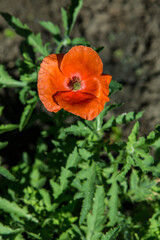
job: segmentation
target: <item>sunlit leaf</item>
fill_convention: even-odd
[[[17,18],[8,13],[2,12],[0,13],[12,28],[20,35],[26,38],[30,33],[31,35],[31,32],[29,28],[26,24],[24,24]]]
[[[94,186],[96,178],[95,166],[94,164],[89,168],[88,168],[86,177],[88,177],[84,184],[84,198],[81,211],[80,215],[79,224],[81,225],[84,221],[87,216],[88,213],[91,209],[93,200],[93,196],[95,188],[95,186]]]
[[[0,167],[0,175],[1,175],[9,180],[14,181],[16,181],[16,179],[13,174],[10,173],[9,170],[8,171],[5,167],[1,166]]]
[[[30,104],[25,107],[20,119],[19,130],[22,131],[28,122],[36,105],[38,100],[38,98],[34,98],[35,101],[31,104]]]
[[[0,87],[22,87],[26,86],[26,83],[15,80],[10,76],[9,75],[5,70],[3,65],[0,65]]]
[[[41,35],[39,32],[37,35],[33,34],[30,34],[28,38],[28,43],[34,47],[36,52],[41,53],[44,57],[48,55],[49,55],[49,50],[48,52],[47,47],[43,46],[42,42]]]
[[[114,227],[116,228],[111,229],[104,235],[103,236],[101,240],[114,240],[118,237],[120,230],[120,228],[118,227]]]
[[[29,220],[29,221],[38,222],[37,219],[36,220],[33,216],[28,213],[26,209],[19,207],[16,202],[11,202],[5,199],[0,197],[0,209],[7,213],[12,214],[16,214],[17,216],[25,218]]]
[[[93,239],[93,238],[96,232],[100,234],[104,227],[105,216],[104,211],[105,213],[105,205],[104,203],[105,199],[105,195],[104,188],[101,186],[97,186],[94,199],[93,204],[92,212],[88,214],[87,219],[87,239]]]
[[[9,124],[3,125],[4,124],[0,125],[0,134],[10,131],[12,131],[18,128],[20,126],[17,124]]]
[[[13,229],[8,226],[6,226],[1,223],[0,224],[0,235],[7,235],[19,233],[23,231],[23,228],[21,228]]]

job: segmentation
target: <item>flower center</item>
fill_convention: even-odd
[[[75,91],[79,90],[81,87],[81,81],[79,77],[75,76],[73,77],[71,78],[73,79],[69,79],[68,87],[72,90]]]

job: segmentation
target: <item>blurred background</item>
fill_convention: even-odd
[[[160,122],[160,79],[160,0],[155,0],[85,0],[72,33],[72,37],[83,37],[91,43],[91,46],[96,47],[104,46],[103,50],[100,54],[104,64],[104,72],[112,75],[114,79],[124,84],[124,89],[120,92],[111,98],[111,102],[125,102],[124,106],[120,109],[118,113],[133,111],[138,111],[145,110],[144,116],[141,122],[141,133],[146,134],[151,130]],[[39,20],[50,21],[56,24],[62,29],[61,14],[61,7],[67,8],[71,1],[55,0],[0,0],[0,11],[9,13],[19,18],[22,22],[27,24],[31,29],[35,33],[41,32],[43,37],[44,42],[51,39],[50,34],[39,25]],[[17,79],[18,75],[15,64],[17,58],[21,56],[20,50],[20,46],[23,39],[17,35],[8,25],[0,15],[0,64],[4,64],[11,75]],[[0,92],[0,103],[8,101],[8,109],[5,113],[5,122],[10,121],[7,116],[16,114],[17,104],[17,99],[11,90],[3,89]],[[17,114],[12,121],[18,122],[20,117]],[[12,102],[12,110],[9,106]],[[53,44],[53,54],[55,47]]]

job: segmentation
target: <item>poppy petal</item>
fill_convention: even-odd
[[[61,108],[61,107],[57,105],[54,101],[52,97],[57,91],[63,91],[68,90],[67,86],[65,85],[66,83],[65,78],[59,68],[59,66],[63,58],[64,54],[53,54],[44,58],[41,64],[39,73],[38,74],[38,92],[40,99],[48,111],[55,112],[59,111]]]
[[[76,47],[72,47],[69,52],[65,54],[61,63],[61,67],[60,65],[61,70],[66,77],[71,78],[75,76],[77,76],[81,78],[81,80],[94,77],[99,76],[102,74],[103,68],[103,64],[99,56],[96,51],[95,52],[92,48],[83,46],[74,46]]]
[[[72,94],[70,96],[68,92],[60,92],[54,95],[54,97],[55,101],[65,110],[81,117],[87,120],[92,120],[102,111],[104,106],[103,104],[99,102],[99,99],[92,95],[90,94],[77,92],[79,93],[74,95],[76,96],[73,96],[73,92],[70,92]]]
[[[109,84],[112,78],[112,76],[111,75],[104,74],[104,75],[99,76],[101,77],[97,77],[97,81],[98,79],[101,87],[101,88],[99,92],[99,96],[96,96],[99,98],[101,102],[105,102],[109,101],[109,96],[108,98],[109,92]]]
[[[99,80],[95,78],[91,78],[93,79],[88,79],[82,80],[80,92],[88,93],[94,95],[95,97],[99,96],[99,93],[100,89],[101,89]]]

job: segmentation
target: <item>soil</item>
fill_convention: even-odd
[[[94,47],[104,46],[103,50],[100,54],[104,64],[104,72],[112,75],[114,79],[124,84],[124,89],[111,98],[111,102],[123,102],[126,104],[117,112],[120,113],[131,111],[138,111],[145,110],[144,116],[141,122],[141,132],[145,134],[154,129],[155,125],[160,123],[160,97],[159,93],[160,89],[160,19],[160,0],[155,0],[85,0],[76,24],[72,32],[72,37],[83,37],[91,43]],[[34,33],[41,31],[43,35],[44,41],[50,39],[50,35],[38,24],[39,20],[51,21],[59,25],[62,29],[60,7],[68,7],[69,1],[39,0],[0,0],[0,12],[8,12],[19,18],[23,23],[27,23]],[[11,74],[16,77],[15,63],[20,54],[19,47],[23,39],[12,32],[4,20],[0,15],[0,62],[5,65]],[[2,91],[1,95],[3,102],[6,92]]]

